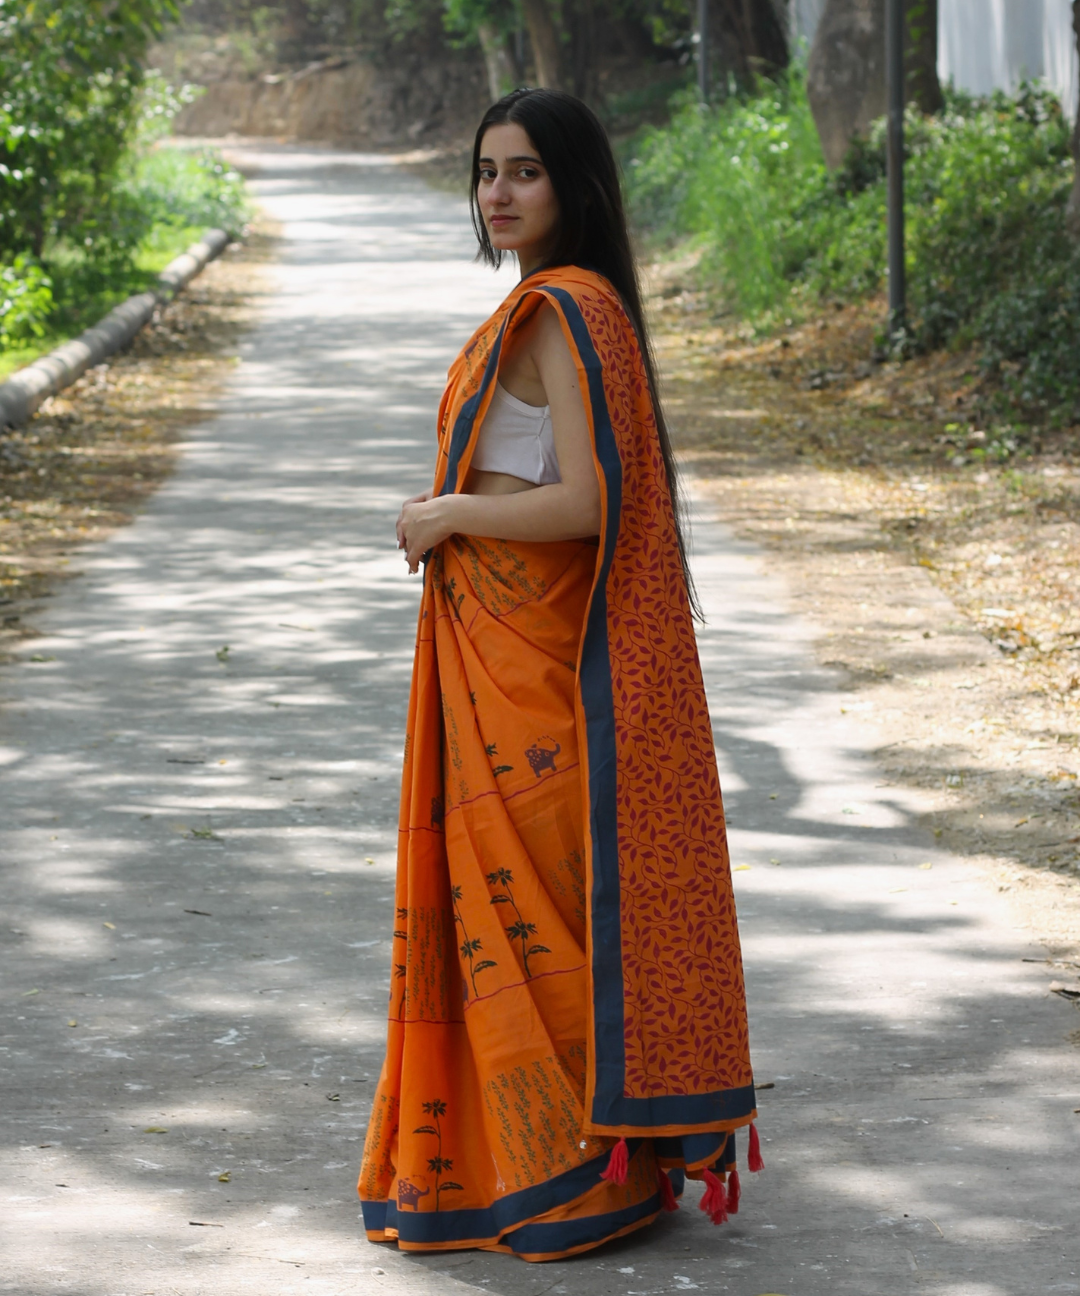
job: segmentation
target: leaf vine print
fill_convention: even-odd
[[[458,885],[452,885],[451,894],[454,910],[454,922],[461,926],[462,942],[460,949],[461,958],[469,964],[469,976],[472,987],[473,997],[478,997],[475,978],[478,973],[498,966],[494,960],[486,959],[474,964],[475,955],[483,948],[480,937],[470,939],[460,909],[460,902],[462,898],[462,888]]]
[[[506,764],[500,764],[493,767],[492,773],[496,777],[505,773],[512,772],[513,766]],[[493,742],[485,746],[485,752],[488,758],[498,757],[497,743]]]
[[[464,591],[458,592],[455,578],[451,578],[447,583],[446,587],[448,600],[453,609],[454,614],[459,621],[461,618],[461,613],[460,609],[465,597]]]
[[[394,966],[395,978],[403,981],[397,1016],[401,1018],[404,1014],[407,991],[407,985],[405,981],[408,961],[396,962]],[[405,957],[407,961],[407,947],[408,933],[404,926],[394,928],[393,935],[394,940],[401,940],[406,942]],[[407,923],[409,914],[407,907],[397,907],[395,911],[397,922],[403,925]],[[394,992],[391,988],[391,1000]]]
[[[532,976],[529,966],[529,958],[535,954],[552,952],[546,946],[528,943],[537,932],[536,925],[525,920],[514,899],[512,891],[513,877],[511,870],[503,867],[485,875],[492,886],[500,885],[505,888],[505,893],[498,893],[491,897],[491,904],[510,904],[516,916],[516,921],[506,928],[507,935],[513,940],[521,940],[524,971],[527,978]]]
[[[422,1102],[422,1110],[433,1118],[434,1124],[417,1127],[412,1133],[434,1135],[437,1139],[436,1154],[428,1159],[428,1168],[435,1176],[435,1212],[440,1210],[440,1195],[442,1191],[463,1191],[463,1185],[452,1181],[440,1182],[443,1173],[451,1171],[453,1167],[453,1160],[442,1155],[442,1138],[441,1119],[447,1112],[447,1103],[441,1099]]]

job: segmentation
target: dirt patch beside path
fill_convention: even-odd
[[[971,354],[928,357],[901,366],[869,362],[881,304],[846,309],[762,343],[707,319],[705,299],[681,289],[671,268],[655,275],[654,324],[669,417],[682,455],[733,529],[763,546],[771,565],[786,577],[794,607],[819,627],[819,659],[842,673],[851,711],[875,728],[878,758],[888,778],[931,794],[930,826],[944,846],[976,862],[1013,901],[1020,920],[1046,942],[1053,958],[1072,968],[1080,956],[1080,480],[1075,428],[1019,446],[1008,429],[980,425],[982,377]]]
[[[21,640],[34,636],[34,614],[62,578],[75,574],[76,547],[100,538],[131,519],[175,465],[178,441],[191,424],[212,410],[213,400],[235,362],[236,345],[254,311],[263,286],[259,267],[271,256],[273,230],[257,223],[245,244],[230,247],[139,333],[128,349],[86,373],[76,384],[45,403],[28,425],[0,439],[0,656],[9,656]]]

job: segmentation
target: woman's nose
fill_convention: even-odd
[[[510,196],[509,185],[507,179],[501,175],[497,175],[491,186],[489,193],[491,202],[496,203],[504,203],[509,200]]]

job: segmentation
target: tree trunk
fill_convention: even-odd
[[[522,8],[532,47],[538,85],[548,88],[561,88],[560,65],[560,44],[558,31],[546,0],[522,0]]]
[[[564,3],[562,12],[569,39],[570,67],[569,71],[573,92],[577,97],[587,102],[595,101],[598,81],[596,59],[598,40],[596,13],[592,0],[573,0],[573,3]]]
[[[768,75],[786,68],[790,60],[790,56],[785,23],[775,4],[767,0],[742,0],[742,22],[748,62],[755,73]]]
[[[828,167],[833,170],[841,164],[855,136],[864,136],[872,121],[886,113],[884,49],[884,0],[827,0],[810,50],[807,91]],[[936,69],[937,51],[937,0],[906,0],[906,98],[926,112],[939,111],[943,102]]]
[[[525,65],[525,31],[520,19],[515,29],[505,35],[506,55],[511,74],[514,87],[520,87],[526,82]]]
[[[709,6],[710,12],[708,39],[710,79],[721,91],[732,78],[740,87],[751,87],[755,76],[772,74],[786,67],[790,61],[784,22],[771,0],[714,0]]]
[[[906,7],[906,46],[905,57],[906,79],[906,98],[926,114],[935,114],[943,108],[944,102],[937,70],[938,46],[938,0],[908,0]]]
[[[493,103],[511,90],[516,82],[507,41],[490,25],[485,23],[478,26],[477,33],[484,59],[487,76],[489,96]]]
[[[1074,180],[1066,211],[1067,227],[1074,240],[1080,242],[1080,101],[1076,106],[1076,115],[1072,136],[1072,152],[1074,160]],[[1073,26],[1075,36],[1078,56],[1080,56],[1080,0],[1072,0]]]
[[[865,133],[872,121],[884,114],[886,107],[884,53],[884,0],[826,0],[811,48],[808,66],[807,92],[827,165],[831,170],[839,167],[854,137]]]

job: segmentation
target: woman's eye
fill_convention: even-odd
[[[518,173],[519,177],[526,179],[532,179],[534,178],[539,174],[535,168],[527,167],[522,167]]]

